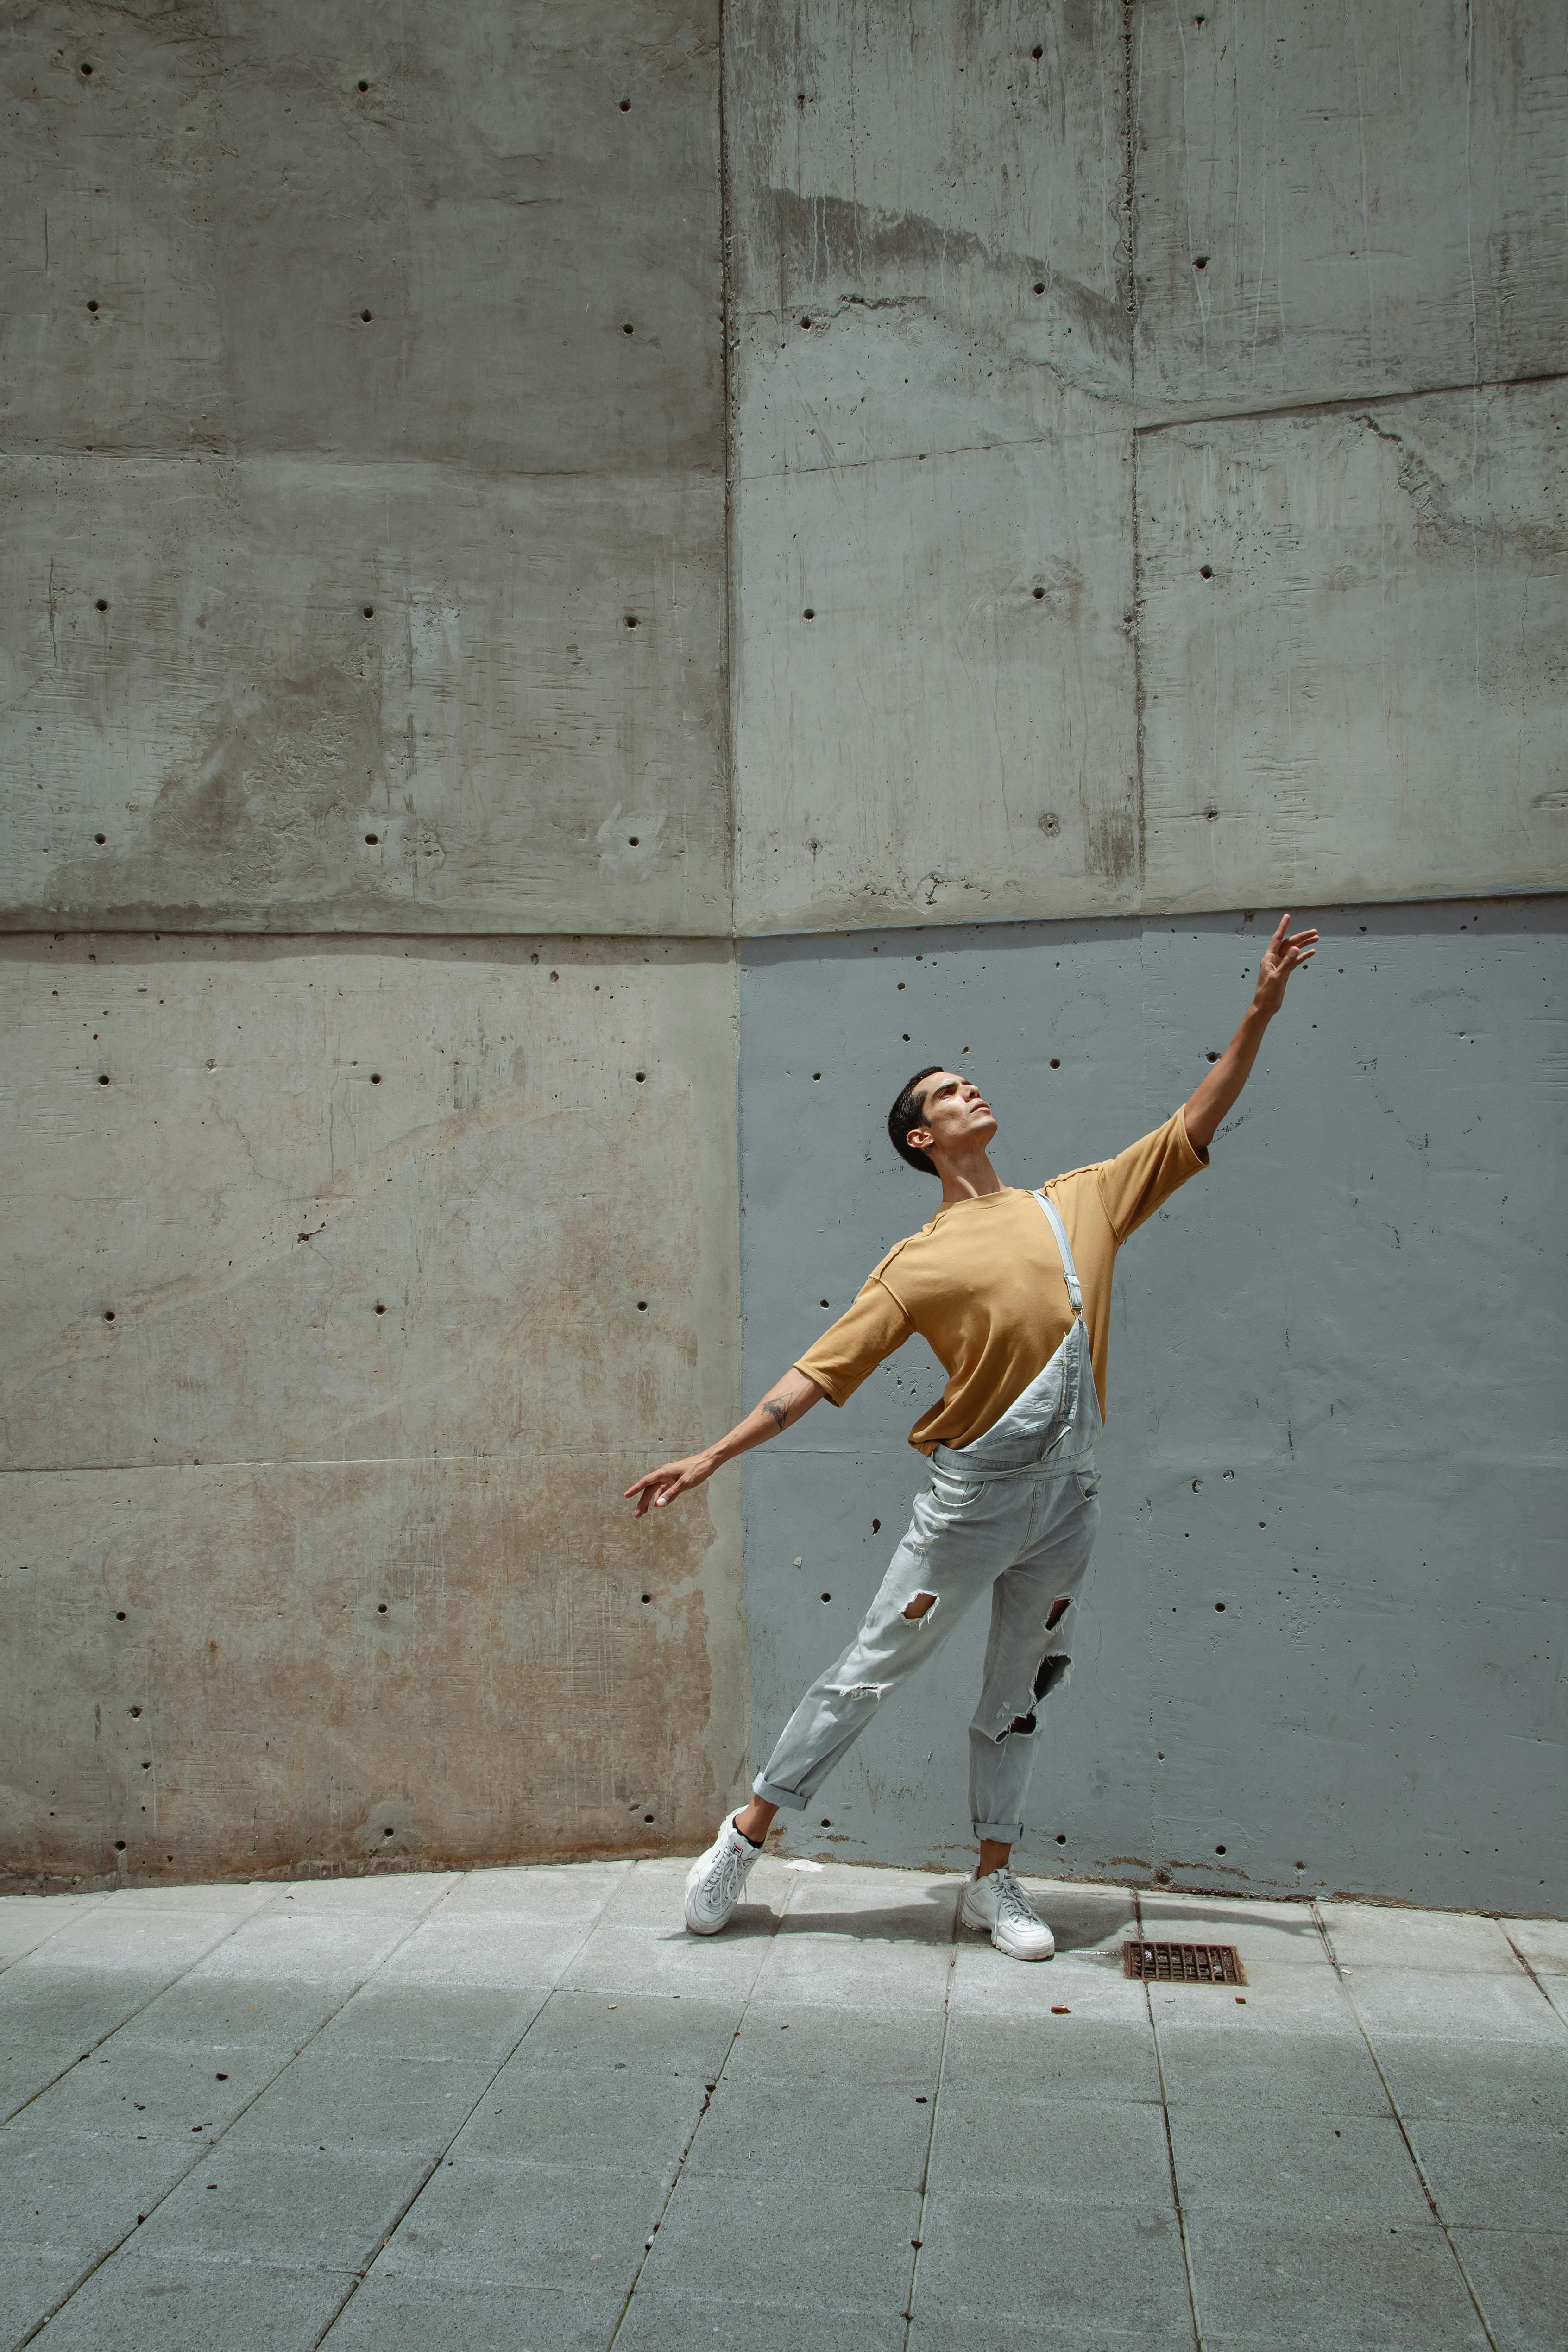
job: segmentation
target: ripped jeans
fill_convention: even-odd
[[[756,1795],[783,1809],[801,1810],[870,1722],[883,1700],[917,1671],[974,1601],[990,1589],[991,1620],[980,1701],[969,1727],[971,1812],[975,1837],[1010,1843],[1021,1837],[1023,1809],[1038,1745],[1040,1706],[1064,1677],[1071,1663],[1071,1614],[1082,1589],[1100,1516],[1092,1449],[1101,1426],[1084,1326],[1080,1318],[1036,1382],[992,1431],[961,1452],[939,1445],[931,1459],[931,1486],[915,1498],[913,1521],[852,1643],[801,1699],[754,1787]]]

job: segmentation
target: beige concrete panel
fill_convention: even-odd
[[[851,10],[820,0],[789,10],[750,0],[727,13],[726,49],[737,430],[745,475],[1037,438],[1051,428],[1061,385],[1117,396],[1131,381],[1124,215],[1125,88],[1120,12],[1106,0],[1089,0],[1070,11],[873,5]]]
[[[1516,0],[1490,8],[1462,0],[1215,0],[1205,9],[1143,6],[1131,11],[1138,312],[1136,358],[1139,408],[1247,407],[1535,376],[1568,367],[1568,18],[1558,0]]]
[[[1186,425],[1139,436],[1147,906],[1169,910],[1561,887],[1568,878],[1563,599],[1568,554],[1561,384],[1446,394],[1307,415]]]
[[[427,931],[526,929],[712,933],[728,929],[728,796],[723,677],[724,493],[720,478],[676,473],[498,481],[421,464],[366,465],[325,458],[122,457],[18,458],[0,467],[0,765],[10,847],[0,924]]]
[[[0,1170],[10,1243],[0,1366],[6,1469],[503,1455],[570,1457],[599,1511],[607,1448],[667,1459],[729,1425],[735,1415],[735,982],[728,947],[581,940],[333,941],[76,937],[0,940],[0,999],[12,1050]]]
[[[0,1624],[0,1874],[15,1885],[246,1877],[269,1870],[443,1864],[694,1845],[706,1838],[746,1752],[737,1495],[719,1486],[640,1524],[612,1494],[643,1464],[609,1412],[590,1430],[554,1425],[519,1457],[76,1472],[7,1477]]]
[[[744,931],[1119,910],[1134,904],[1140,869],[1132,667],[1131,436],[1099,423],[1091,402],[1061,396],[1058,429],[1041,443],[747,482],[738,546],[737,685],[737,921]]]
[[[7,135],[0,165],[0,310],[11,448],[310,450],[457,464],[491,472],[601,473],[674,465],[723,472],[717,5],[619,0],[515,8],[355,0],[325,10],[304,0],[138,10],[66,3],[8,14],[0,40]]]

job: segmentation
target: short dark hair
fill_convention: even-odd
[[[946,1066],[933,1064],[915,1073],[904,1085],[888,1115],[888,1131],[894,1149],[906,1164],[921,1171],[936,1175],[939,1172],[925,1152],[909,1146],[905,1138],[911,1129],[924,1123],[924,1098],[919,1090],[923,1081],[940,1072]]]

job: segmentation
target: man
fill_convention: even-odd
[[[824,1396],[840,1406],[877,1365],[918,1331],[949,1375],[941,1401],[916,1423],[910,1442],[931,1461],[931,1482],[853,1643],[800,1702],[742,1811],[727,1820],[687,1878],[684,1915],[694,1933],[716,1933],[732,1915],[778,1809],[802,1810],[888,1695],[915,1671],[973,1601],[989,1589],[992,1612],[981,1699],[970,1727],[970,1800],[979,1861],[965,1886],[960,1916],[1010,1958],[1046,1959],[1055,1943],[1009,1870],[1037,1745],[1040,1706],[1071,1663],[1063,1622],[1081,1591],[1099,1517],[1093,1448],[1102,1425],[1113,1265],[1117,1246],[1208,1160],[1208,1143],[1242,1089],[1291,972],[1312,956],[1316,930],[1289,936],[1287,913],[1266,947],[1250,1007],[1227,1049],[1178,1112],[1116,1158],[1058,1176],[1036,1192],[1003,1186],[988,1156],[998,1123],[974,1080],[936,1066],[912,1077],[889,1113],[889,1137],[906,1163],[940,1178],[943,1200],[931,1221],[881,1261],[848,1310],[725,1438],[701,1453],[643,1475],[630,1490],[639,1516],[704,1483],[720,1465],[797,1422]]]

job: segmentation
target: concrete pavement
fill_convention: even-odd
[[[764,1861],[731,1930],[699,1943],[680,1927],[681,1860],[637,1862],[0,1900],[0,2345],[46,2339],[52,2352],[424,2351],[644,2352],[744,2342],[750,2352],[980,2352],[1002,2342],[1048,2352],[1560,2352],[1568,2291],[1568,1925],[1359,1906],[1240,1903],[1053,1883],[1041,1891],[1061,1949],[1047,1967],[1013,1964],[955,1925],[956,1877]],[[1120,1973],[1124,1937],[1234,1942],[1246,1987],[1141,1986]]]

